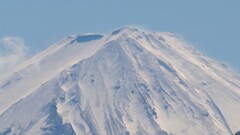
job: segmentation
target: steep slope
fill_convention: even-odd
[[[70,134],[95,134],[142,134],[165,135],[169,134],[184,135],[189,134],[210,135],[208,134],[230,135],[240,129],[240,116],[236,114],[240,109],[240,80],[238,76],[231,72],[222,64],[220,64],[206,57],[174,35],[169,33],[155,33],[126,27],[113,32],[107,35],[92,34],[79,36],[72,36],[65,39],[28,61],[18,68],[14,74],[4,77],[0,83],[0,134]]]

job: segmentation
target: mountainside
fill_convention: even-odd
[[[0,77],[0,135],[90,135],[148,135],[231,135],[240,130],[240,115],[238,115],[240,108],[240,76],[228,70],[226,66],[206,57],[185,42],[180,38],[170,33],[162,33],[150,32],[133,28],[125,27],[106,35],[96,34],[89,34],[77,36],[70,36],[55,44],[16,68],[15,72],[4,77]]]

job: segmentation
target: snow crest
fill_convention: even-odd
[[[115,31],[107,35],[96,35],[71,36],[50,47],[50,48],[39,54],[16,69],[16,72],[4,78],[0,82],[0,135],[27,134],[43,135],[48,134],[58,135],[62,134],[73,135],[103,135],[144,135],[148,134],[155,135],[207,135],[211,134],[230,135],[240,130],[240,115],[236,115],[240,108],[240,81],[236,74],[230,71],[223,65],[203,55],[185,42],[180,38],[170,33],[158,33],[127,27]]]

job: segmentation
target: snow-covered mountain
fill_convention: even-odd
[[[228,70],[226,66],[206,57],[185,42],[180,38],[170,33],[159,33],[126,27],[105,35],[95,34],[89,34],[77,36],[70,36],[53,45],[47,49],[16,68],[15,72],[4,77],[0,77],[0,135],[120,135],[231,135],[240,130],[240,115],[238,114],[240,110],[240,76]]]

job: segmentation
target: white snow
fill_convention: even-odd
[[[98,134],[120,134],[143,135],[148,134],[165,135],[169,134],[180,135],[210,135],[208,134],[231,135],[240,129],[240,117],[237,113],[240,109],[240,81],[236,73],[234,73],[221,64],[203,55],[192,47],[182,39],[170,33],[163,33],[149,32],[144,30],[127,27],[125,27],[106,35],[94,34],[89,34],[77,36],[72,35],[53,45],[15,69],[15,72],[0,78],[0,134],[45,134],[49,133],[54,134],[75,134],[79,135]]]

